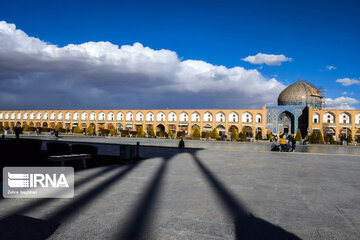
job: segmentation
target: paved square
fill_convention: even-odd
[[[33,235],[35,239],[47,238],[54,239],[300,239],[360,239],[360,158],[355,156],[324,155],[320,154],[224,151],[201,150],[182,152],[169,148],[152,152],[154,157],[133,165],[100,167],[76,172],[75,199],[0,199],[0,239]]]

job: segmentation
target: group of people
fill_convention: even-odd
[[[293,135],[291,134],[290,134],[286,136],[283,133],[280,137],[279,142],[277,136],[275,136],[271,149],[271,151],[291,152],[295,152],[296,146],[296,141]]]

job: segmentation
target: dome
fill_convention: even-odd
[[[308,83],[302,81],[298,81],[289,86],[283,90],[280,94],[278,98],[278,105],[298,105],[307,106],[309,105],[315,108],[322,108],[322,99],[323,97],[317,89],[316,89]]]

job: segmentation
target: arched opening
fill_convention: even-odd
[[[210,133],[212,130],[212,126],[210,124],[206,124],[208,125],[203,126],[203,131],[205,132],[209,131]]]
[[[249,137],[253,137],[253,132],[251,127],[249,126],[245,126],[244,128],[243,126],[242,132],[246,134],[248,138]]]
[[[15,124],[20,127],[21,127],[21,122],[19,121]]]
[[[30,122],[29,125],[29,127],[34,127],[34,123],[32,122]]]
[[[190,128],[193,130],[195,130],[197,127],[200,131],[200,126],[196,124],[195,124]]]
[[[333,137],[335,141],[336,136],[336,132],[334,128],[330,127],[325,127],[323,130],[324,137],[324,141],[327,142],[331,142],[332,140]]]
[[[357,129],[356,133],[355,131],[355,141],[358,143],[360,143],[360,129]]]
[[[262,139],[262,128],[258,127],[257,129],[256,127],[256,134],[260,140],[261,137]]]
[[[291,113],[287,111],[283,111],[279,116],[278,121],[279,132],[281,132],[284,134],[294,134],[294,115]]]
[[[237,127],[233,125],[229,127],[229,132],[228,130],[230,136],[231,134],[235,128],[239,134],[239,130],[238,127]]]
[[[347,140],[347,139],[351,134],[351,130],[348,128],[343,128],[340,130],[339,137],[340,141],[342,141]]]
[[[160,132],[165,132],[165,126],[163,124],[159,124],[158,126],[157,124],[156,130],[157,132],[162,131]]]
[[[43,123],[43,128],[48,128],[48,123],[46,122]]]
[[[226,135],[226,130],[224,126],[222,125],[218,125],[216,128],[220,136],[222,136]]]

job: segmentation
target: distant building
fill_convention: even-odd
[[[114,128],[119,131],[127,129],[135,132],[142,126],[146,132],[152,127],[155,131],[176,132],[182,131],[187,135],[191,135],[191,131],[197,127],[201,132],[212,131],[215,127],[220,134],[229,136],[234,128],[245,133],[249,136],[254,136],[258,133],[265,137],[267,133],[279,134],[288,133],[295,134],[299,128],[303,136],[309,135],[314,131],[322,131],[326,139],[333,135],[336,140],[342,135],[348,136],[351,134],[355,139],[360,137],[360,110],[329,110],[323,108],[323,97],[320,91],[307,82],[298,81],[288,87],[280,93],[277,106],[265,106],[261,109],[170,109],[163,110],[135,109],[91,110],[15,110],[0,111],[0,126],[8,125],[12,129],[17,123],[22,125],[26,124],[31,128],[42,128],[46,131],[58,125],[64,130],[71,131],[77,126],[84,130],[91,125],[96,131]]]

